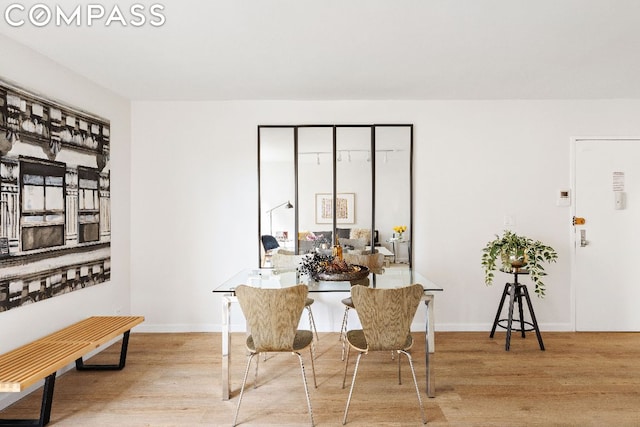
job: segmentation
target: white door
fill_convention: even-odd
[[[583,139],[574,141],[575,166],[574,171],[574,214],[577,219],[575,227],[575,249],[573,277],[573,284],[575,291],[575,311],[576,331],[640,331],[640,139]],[[580,218],[584,218],[584,224],[580,224]]]

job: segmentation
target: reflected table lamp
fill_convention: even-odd
[[[284,209],[289,209],[293,208],[293,205],[289,202],[291,201],[287,201],[272,208],[266,211],[269,215],[270,225],[270,235],[274,236],[273,235],[272,224],[272,217],[273,211],[279,208],[284,206],[286,208]]]

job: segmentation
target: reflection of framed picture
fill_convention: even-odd
[[[336,218],[337,224],[351,224],[355,223],[355,193],[338,193],[336,199]],[[332,194],[328,193],[316,193],[316,224],[331,224],[333,221],[333,205]]]
[[[276,231],[276,239],[281,242],[286,242],[288,239],[288,231]]]

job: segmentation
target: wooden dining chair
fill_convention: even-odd
[[[421,412],[423,424],[427,423],[410,351],[413,344],[413,339],[410,332],[410,327],[424,292],[423,285],[415,284],[405,287],[388,289],[372,288],[361,286],[353,286],[351,290],[352,298],[362,326],[361,330],[349,330],[346,334],[347,350],[343,380],[343,389],[345,384],[350,352],[351,348],[359,352],[356,362],[342,424],[346,424],[349,407],[353,392],[361,356],[372,351],[393,351],[398,353],[398,380],[401,385],[401,370],[400,355],[404,354],[409,362]]]
[[[380,253],[376,253],[374,254],[365,255],[357,254],[345,254],[344,258],[346,262],[350,264],[361,265],[368,267],[370,271],[376,274],[382,274],[384,271],[383,264],[384,266],[384,255]],[[347,329],[348,316],[351,309],[354,309],[353,302],[351,296],[340,300],[345,308],[339,337],[342,343],[341,358],[344,361],[346,346],[345,337]]]
[[[275,253],[272,257],[272,264],[274,269],[295,269],[300,265],[305,256],[305,255]],[[310,326],[313,330],[317,341],[319,341],[319,338],[311,306],[315,301],[313,298],[307,297],[305,303],[305,307],[307,311]]]
[[[237,423],[237,419],[252,359],[259,353],[280,352],[290,352],[298,357],[300,365],[311,425],[314,426],[313,415],[301,351],[309,347],[311,356],[311,363],[315,387],[317,388],[314,363],[313,335],[311,331],[297,329],[304,306],[308,291],[307,285],[299,285],[286,288],[266,289],[240,285],[235,290],[238,301],[246,319],[249,330],[249,334],[246,340],[246,347],[249,353],[241,390],[233,422],[234,427]],[[256,366],[254,388],[257,387],[258,364],[260,358],[256,357]]]

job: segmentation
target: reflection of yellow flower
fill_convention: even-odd
[[[407,229],[408,228],[404,225],[400,225],[402,226],[394,226],[393,229],[395,232],[400,234],[401,233],[405,232]]]

